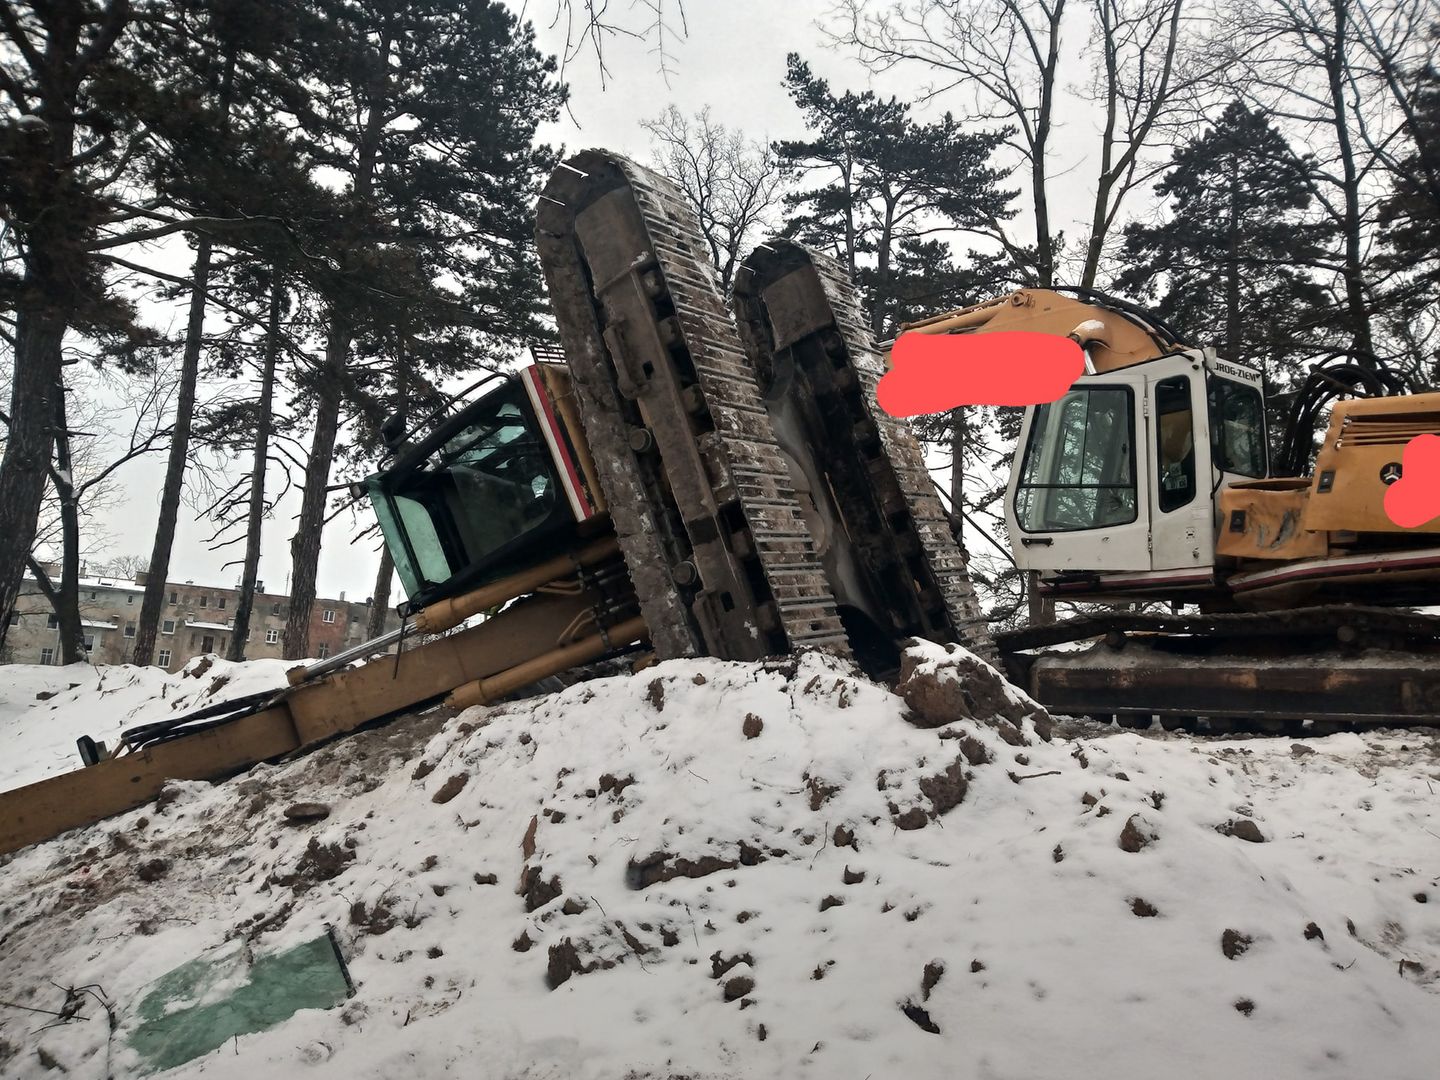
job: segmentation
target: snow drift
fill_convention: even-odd
[[[911,653],[898,695],[817,654],[765,665],[681,660],[527,702],[401,722],[223,784],[173,784],[158,804],[19,854],[0,872],[0,1000],[53,1010],[64,986],[97,983],[117,1008],[113,1035],[103,1013],[36,1034],[45,1017],[0,1010],[0,1076],[42,1075],[47,1061],[78,1076],[128,1075],[127,1012],[149,983],[188,958],[229,939],[277,949],[335,925],[358,989],[342,1009],[306,1012],[165,1075],[231,1076],[568,1078],[871,1077],[1432,1077],[1440,1050],[1436,973],[1440,960],[1440,824],[1435,821],[1436,739],[1411,732],[1290,740],[1216,741],[1050,725],[1049,718],[969,654],[930,647]]]

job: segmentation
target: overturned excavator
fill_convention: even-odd
[[[891,675],[908,638],[960,644],[998,664],[1001,660],[916,438],[875,403],[885,364],[850,281],[834,260],[782,239],[761,246],[736,275],[732,314],[719,293],[694,216],[671,183],[613,154],[588,150],[557,168],[536,207],[536,238],[562,345],[515,374],[491,376],[410,431],[391,426],[389,464],[355,488],[373,507],[407,594],[401,630],[291,673],[291,686],[127,730],[114,748],[81,739],[85,768],[0,795],[0,854],[145,803],[170,779],[215,779],[418,708],[492,703],[588,665],[705,655],[744,661],[814,647],[848,657],[877,679]],[[1205,605],[1201,620],[1123,612],[1114,623],[1074,622],[1000,638],[1013,677],[1052,707],[1099,716],[1300,716],[1396,723],[1440,720],[1436,620],[1388,608],[1315,608],[1300,632],[1347,647],[1380,632],[1392,652],[1349,665],[1383,684],[1413,669],[1398,699],[1312,710],[1312,697],[1272,709],[1265,678],[1231,681],[1224,702],[1193,708],[1174,696],[1185,676],[1145,678],[1148,654],[1172,674],[1239,640],[1273,654],[1284,633],[1252,623],[1226,635],[1214,623],[1277,616],[1235,609],[1247,567],[1306,563],[1312,549],[1288,546],[1298,534],[1324,529],[1325,559],[1344,563],[1345,544],[1383,562],[1397,550],[1422,559],[1388,603],[1413,602],[1440,564],[1439,527],[1398,536],[1366,520],[1313,525],[1298,481],[1269,481],[1258,375],[1181,344],[1163,326],[1111,300],[1030,290],[914,326],[927,334],[1023,329],[1074,336],[1088,351],[1091,369],[1060,401],[1028,410],[1006,511],[1018,561],[1057,594],[1127,603],[1156,597]],[[1438,428],[1440,394],[1346,403],[1335,411],[1377,409],[1387,436]],[[1105,634],[1103,663],[1035,650]],[[1338,454],[1323,494],[1349,490],[1356,453]],[[1313,683],[1314,657],[1269,657],[1273,670]]]

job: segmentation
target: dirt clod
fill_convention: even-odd
[[[1132,913],[1138,917],[1150,918],[1159,915],[1158,909],[1142,898],[1136,897],[1131,900],[1131,907]]]
[[[564,889],[557,874],[545,880],[541,866],[526,867],[522,881],[521,892],[525,899],[526,912],[534,912],[560,896]]]
[[[1118,843],[1121,850],[1131,853],[1137,853],[1152,843],[1155,838],[1153,831],[1146,824],[1139,814],[1133,814],[1127,821],[1120,834]]]
[[[822,899],[819,906],[819,910],[823,912],[833,907],[842,906],[844,902],[841,898],[833,895],[829,895]]]
[[[913,807],[908,810],[894,816],[894,824],[900,829],[906,831],[912,831],[924,828],[930,819],[924,810],[919,807]]]
[[[163,878],[168,874],[171,864],[168,859],[156,857],[145,861],[137,868],[136,875],[141,882],[152,883]]]
[[[609,793],[618,798],[624,791],[628,787],[636,782],[634,775],[628,775],[622,778],[618,778],[612,774],[607,773],[601,776],[598,782],[598,789],[601,794]]]
[[[968,789],[968,783],[964,773],[965,763],[963,758],[957,757],[944,771],[933,776],[921,778],[918,782],[919,789],[931,802],[933,816],[939,817],[961,803]]]
[[[730,1002],[744,997],[753,991],[756,981],[748,975],[736,975],[725,982],[723,992],[725,1001]]]
[[[832,840],[835,847],[847,847],[858,850],[858,845],[853,831],[842,825],[837,825],[833,831]]]
[[[1253,820],[1248,818],[1240,818],[1231,820],[1217,827],[1217,831],[1223,834],[1252,843],[1266,843],[1266,838]]]
[[[760,717],[753,713],[747,713],[742,726],[742,731],[746,739],[753,739],[759,736],[763,730],[763,721]]]
[[[1221,939],[1221,949],[1226,958],[1233,960],[1244,954],[1253,942],[1252,938],[1233,929],[1228,928],[1223,931]]]
[[[835,794],[840,790],[838,786],[830,784],[820,778],[806,774],[805,779],[806,786],[810,794],[809,803],[811,811],[817,811]]]
[[[521,953],[528,952],[534,943],[528,935],[528,931],[524,931],[512,944],[512,949],[517,952]]]
[[[1011,689],[997,670],[969,653],[956,650],[929,670],[921,671],[924,660],[909,652],[902,656],[900,678],[896,689],[908,705],[908,721],[921,728],[932,728],[963,720],[984,723],[995,727],[1013,745],[1025,745],[1028,741],[1019,727],[1028,719],[1041,739],[1049,739],[1051,721],[1044,709]]]
[[[721,952],[717,951],[710,956],[711,966],[711,977],[718,980],[738,965],[742,963],[753,967],[753,957],[748,953],[739,954],[726,958]]]
[[[1305,926],[1304,933],[1305,940],[1324,940],[1324,934],[1322,930],[1316,923],[1312,921]]]
[[[736,860],[723,860],[715,856],[708,855],[696,860],[691,860],[658,850],[641,859],[632,859],[627,866],[627,882],[632,889],[644,889],[654,884],[671,880],[678,877],[699,878],[719,871],[735,869],[740,863]]]
[[[1242,998],[1233,1003],[1234,1008],[1243,1015],[1248,1017],[1253,1013],[1255,1006],[1252,1000]]]
[[[842,875],[843,883],[847,885],[853,885],[861,883],[865,880],[866,875],[864,871],[852,871],[847,864]]]
[[[934,1034],[941,1034],[941,1029],[934,1022],[927,1010],[910,1002],[902,1004],[901,1009],[905,1016],[926,1032]]]
[[[647,686],[646,699],[657,712],[663,712],[665,701],[665,689],[663,679],[655,678]]]
[[[469,778],[468,772],[461,772],[450,777],[432,797],[432,802],[436,804],[445,804],[454,799],[465,787]]]
[[[476,885],[494,885],[498,884],[498,876],[494,873],[477,873],[472,876]]]
[[[943,962],[937,960],[926,964],[922,974],[922,999],[928,1001],[932,990],[939,983],[945,972],[945,966]]]
[[[561,943],[549,947],[546,978],[547,984],[552,991],[568,980],[572,974],[581,974],[593,970],[595,965],[586,965],[581,962],[578,951],[571,939],[566,938]]]

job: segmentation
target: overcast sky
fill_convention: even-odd
[[[645,162],[650,156],[649,136],[640,125],[673,103],[689,114],[708,105],[715,119],[759,139],[798,137],[804,132],[799,113],[781,86],[787,52],[799,51],[836,90],[869,88],[873,83],[865,69],[847,53],[826,50],[815,21],[829,8],[828,0],[690,0],[686,5],[688,37],[672,42],[669,81],[661,74],[653,40],[609,39],[604,46],[609,76],[603,88],[594,57],[586,51],[565,70],[571,90],[570,114],[543,129],[540,137],[571,152],[590,147],[614,149]],[[149,554],[165,465],[161,454],[131,465],[124,477],[124,495],[102,523],[111,538],[104,554]],[[351,515],[346,514],[328,528],[319,565],[319,595],[363,600],[371,591],[378,562],[373,538],[353,545]],[[1075,183],[1059,185],[1051,197],[1060,216],[1071,221],[1083,217],[1091,184],[1082,165],[1085,144],[1094,137],[1095,124],[1073,101],[1061,112],[1056,165],[1074,167]],[[171,578],[222,585],[238,582],[238,567],[221,570],[222,563],[239,555],[239,545],[217,554],[203,545],[212,528],[183,511],[172,558]],[[259,577],[271,591],[288,589],[289,549],[298,497],[290,498],[267,523]],[[565,44],[565,27],[548,25],[556,0],[512,1],[535,22],[540,46],[558,53]],[[876,89],[904,97],[918,94],[924,76],[913,70],[888,76]],[[1066,42],[1072,83],[1082,76],[1083,30]],[[354,519],[368,526],[370,514],[362,507]],[[622,11],[630,5],[622,1],[611,6]],[[937,112],[945,102],[927,108]]]

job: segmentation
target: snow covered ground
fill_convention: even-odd
[[[286,686],[285,671],[298,662],[269,659],[235,664],[210,655],[195,658],[174,674],[155,667],[68,665],[64,666],[0,665],[0,792],[79,767],[76,739],[85,734],[114,748],[123,729],[175,716],[225,700]]]
[[[1372,1078],[1429,1080],[1440,1062],[1440,740],[1417,732],[1224,741],[1066,725],[1049,725],[1021,699],[978,690],[971,659],[931,649],[900,697],[817,655],[768,666],[692,660],[580,685],[548,698],[393,724],[224,784],[174,784],[165,801],[17,855],[0,869],[0,1001],[57,1009],[61,985],[99,984],[116,1005],[119,1027],[112,1036],[103,1014],[37,1033],[46,1018],[0,1007],[0,1077],[131,1075],[133,1008],[152,979],[229,938],[277,949],[335,925],[358,989],[342,1009],[305,1012],[165,1075],[190,1077],[767,1078]],[[73,734],[30,703],[34,687],[19,679],[0,698],[0,760],[39,753],[51,734],[65,753]],[[103,717],[139,704],[91,676],[59,714]],[[906,721],[964,708],[968,692],[987,716],[923,728]],[[283,811],[299,801],[326,803],[328,819],[288,825]]]

